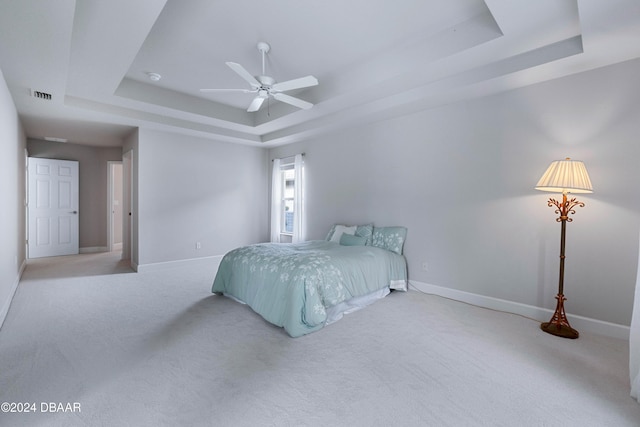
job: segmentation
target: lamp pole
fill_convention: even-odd
[[[564,289],[564,272],[565,252],[566,230],[566,223],[574,220],[568,215],[575,214],[575,206],[584,207],[584,203],[579,201],[575,198],[568,200],[566,191],[563,191],[563,198],[561,203],[551,197],[548,202],[549,207],[555,206],[558,209],[554,212],[560,216],[555,220],[561,223],[560,259],[559,280],[559,289],[556,298],[557,302],[555,311],[550,321],[542,323],[540,327],[545,332],[558,336],[566,338],[575,339],[579,337],[579,332],[571,327],[566,316],[564,305],[565,298],[563,293]]]

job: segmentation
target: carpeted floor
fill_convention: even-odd
[[[30,261],[0,334],[0,402],[35,404],[35,413],[0,413],[0,426],[475,426],[640,426],[640,405],[629,396],[628,349],[627,341],[583,333],[578,340],[567,340],[543,333],[536,322],[514,315],[495,312],[412,291],[394,294],[318,332],[294,340],[233,300],[209,294],[215,266],[201,263],[190,268],[178,267],[159,272],[133,273],[113,254],[94,254]]]

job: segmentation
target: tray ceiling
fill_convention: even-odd
[[[639,57],[640,5],[632,0],[449,0],[364,0],[311,2],[306,0],[165,0],[55,1],[22,0],[0,2],[0,65],[29,138],[55,137],[89,145],[116,146],[137,126],[253,145],[270,146],[295,142],[332,130],[524,86]],[[273,100],[256,113],[245,111],[254,94],[232,93],[202,94],[199,88],[244,88],[247,83],[225,65],[226,60],[240,63],[253,74],[261,74],[261,57],[255,45],[261,40],[270,43],[266,72],[280,82],[311,74],[318,78],[320,85],[290,93],[315,104],[310,110],[301,110]],[[33,97],[33,90],[51,94],[51,100]],[[149,79],[148,72],[162,75],[159,81]]]

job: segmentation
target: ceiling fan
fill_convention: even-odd
[[[276,82],[275,79],[267,75],[265,69],[265,55],[270,51],[270,45],[265,42],[260,42],[256,45],[262,56],[262,74],[254,77],[240,64],[232,62],[225,63],[242,78],[249,83],[252,89],[200,89],[202,93],[221,92],[232,92],[255,93],[257,94],[247,109],[248,112],[254,112],[259,110],[265,100],[270,97],[302,109],[307,109],[312,108],[313,104],[298,98],[282,93],[291,90],[314,86],[318,84],[318,80],[312,75],[283,82]]]

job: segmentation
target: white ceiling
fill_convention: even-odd
[[[640,57],[640,2],[634,0],[325,0],[106,0],[0,0],[0,65],[29,138],[57,137],[88,145],[115,146],[136,126],[260,146],[281,145],[314,136],[324,132],[514,88]],[[307,111],[274,101],[253,114],[245,111],[254,95],[241,93],[201,94],[199,88],[245,88],[248,84],[224,64],[228,61],[238,62],[253,74],[261,74],[261,56],[255,45],[261,40],[270,43],[266,72],[279,82],[312,74],[320,80],[318,86],[289,93],[316,104]],[[31,97],[31,89],[53,94],[51,101]],[[163,76],[157,83],[147,78],[149,71]]]

